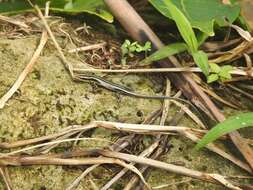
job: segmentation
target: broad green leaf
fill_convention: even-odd
[[[152,5],[160,12],[165,16],[169,18],[174,19],[173,18],[165,3],[166,2],[171,1],[176,7],[182,11],[189,21],[192,27],[198,29],[203,32],[212,37],[214,34],[213,27],[214,29],[214,23],[216,23],[220,26],[225,26],[227,25],[224,20],[224,17],[228,19],[230,23],[234,22],[240,14],[240,7],[238,3],[234,3],[231,5],[226,5],[222,3],[222,0],[149,0]]]
[[[221,67],[218,65],[214,63],[211,63],[209,64],[210,70],[213,74],[214,73],[218,74],[221,70]]]
[[[113,16],[108,11],[103,1],[104,0],[75,0],[70,7],[66,5],[64,8],[65,11],[72,12],[85,12],[99,16],[104,19],[108,21],[108,22],[112,22],[113,20]]]
[[[197,149],[203,148],[205,146],[210,143],[214,141],[223,135],[238,129],[248,127],[253,127],[253,112],[248,112],[250,113],[245,113],[241,114],[231,117],[224,121],[225,122],[220,123],[213,128],[200,140],[196,146]]]
[[[198,51],[198,52],[192,54],[193,58],[195,62],[205,75],[208,76],[209,74],[209,69],[208,58],[207,54],[202,51]]]
[[[219,75],[217,74],[212,74],[207,77],[207,82],[210,83],[211,83],[218,80],[219,79]]]
[[[175,43],[167,46],[165,46],[152,54],[140,62],[141,65],[146,64],[153,62],[158,61],[162,59],[166,58],[173,55],[184,51],[187,50],[187,47],[185,43]]]
[[[194,32],[190,23],[182,12],[169,0],[163,0],[164,3],[166,7],[170,13],[173,20],[174,20],[181,35],[188,46],[191,53],[196,52],[198,48],[198,43]]]
[[[70,13],[80,13],[84,12],[98,16],[105,20],[109,22],[113,22],[113,17],[107,9],[103,1],[104,0],[76,0],[72,2],[73,1],[67,0],[52,0],[50,4],[50,9],[53,11],[63,12]],[[34,10],[26,0],[14,0],[16,1],[4,2],[0,3],[0,13],[10,14],[14,14],[22,12],[29,12],[34,11]],[[33,3],[38,5],[39,7],[43,9],[45,7],[45,3],[49,0],[34,0]]]

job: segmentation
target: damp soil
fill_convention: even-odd
[[[57,52],[50,40],[46,46],[36,64],[20,88],[8,102],[4,109],[0,109],[0,142],[10,142],[37,137],[50,134],[57,132],[63,128],[73,124],[85,124],[93,120],[101,120],[131,123],[141,123],[148,114],[160,108],[163,102],[155,100],[138,99],[121,95],[106,90],[90,82],[84,83],[80,83],[74,82],[60,60]],[[12,184],[15,190],[25,189],[28,190],[63,190],[82,172],[85,167],[73,168],[75,167],[49,166],[28,166],[26,167],[10,167],[9,171]],[[161,157],[161,160],[169,163],[173,163],[201,171],[212,173],[219,173],[226,176],[247,175],[231,163],[212,153],[206,150],[197,152],[193,151],[194,144],[183,137],[175,136],[169,141],[170,145],[170,149],[167,154]],[[19,38],[11,39],[1,36],[0,41],[0,96],[4,95],[14,82],[31,58],[39,42],[40,34],[33,34]],[[166,190],[179,190],[215,189],[220,190],[225,188],[195,180],[188,181],[184,183],[176,185],[177,181],[178,182],[190,179],[164,171],[153,168],[148,183],[152,186],[157,186],[165,184],[173,184],[169,186],[161,189]],[[110,81],[130,87],[135,90],[144,94],[150,94],[161,93],[163,89],[163,82],[158,76],[148,75],[135,75],[116,75],[104,76]],[[84,141],[78,144],[79,147],[88,148],[100,148],[107,147],[111,142],[116,140],[121,135],[113,131],[102,129],[97,129],[91,133],[91,137],[106,139],[106,141]],[[90,180],[91,178],[96,185],[101,186],[113,176],[114,172],[107,166],[98,168],[89,176],[82,180],[78,189],[93,189]],[[83,64],[78,56],[68,54],[67,59],[72,63],[78,65]],[[179,125],[184,125],[190,127],[198,127],[186,117],[182,119]],[[122,189],[124,180],[115,185],[112,189]],[[172,107],[168,120],[171,118],[177,109]],[[62,145],[60,150],[66,150],[70,147]],[[0,189],[3,189],[2,183],[0,183]],[[149,141],[147,136],[144,143]],[[60,36],[57,40],[61,41]]]

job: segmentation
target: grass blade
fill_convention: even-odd
[[[209,70],[208,57],[206,53],[202,51],[198,51],[192,54],[194,61],[203,72],[205,75],[206,76],[210,75],[209,74]]]
[[[188,49],[185,43],[175,43],[163,47],[149,56],[144,59],[140,62],[140,65],[143,65],[148,64],[152,62],[158,61],[162,59],[166,58],[175,54],[181,53],[182,52]]]
[[[164,2],[168,9],[172,17],[172,18],[176,23],[178,29],[181,35],[189,47],[190,51],[192,52],[196,52],[198,48],[198,43],[194,32],[190,23],[183,13],[169,0],[165,0],[162,2]]]
[[[220,123],[210,130],[198,143],[195,148],[198,149],[202,148],[208,144],[208,143],[212,142],[217,139],[223,135],[238,129],[248,127],[253,127],[253,112],[248,112],[250,113],[245,113],[241,114],[231,117],[224,121],[225,122]]]

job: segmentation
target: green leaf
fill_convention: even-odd
[[[202,51],[198,51],[198,52],[192,54],[193,58],[195,62],[205,75],[208,76],[209,74],[209,70],[208,57],[206,53]]]
[[[129,52],[135,52],[137,48],[135,45],[130,45],[129,48]]]
[[[53,0],[50,5],[50,9],[53,11],[63,12],[68,13],[80,13],[84,12],[98,16],[103,19],[109,22],[113,22],[113,17],[109,11],[107,9],[103,1],[104,0],[76,0],[72,2],[73,1],[65,0]],[[0,8],[0,13],[13,14],[19,13],[22,12],[29,12],[34,11],[34,10],[26,0],[17,0],[13,1],[7,2],[2,2]],[[45,3],[49,0],[34,0],[33,3],[38,5],[41,9],[45,8]]]
[[[148,57],[147,57],[139,63],[142,64],[148,64],[152,62],[158,61],[168,57],[182,52],[187,50],[187,45],[184,43],[174,43],[163,47],[152,54]],[[205,41],[208,36],[204,33],[200,32],[197,37],[198,44],[200,45]]]
[[[244,17],[240,15],[237,20],[238,20],[239,25],[245,30],[249,31],[250,33],[252,30],[249,24]]]
[[[209,66],[212,73],[216,73],[217,74],[221,71],[221,67],[218,65],[214,63],[210,63]]]
[[[210,83],[211,83],[218,80],[219,79],[219,75],[217,74],[212,74],[207,77],[207,82]]]
[[[165,2],[171,1],[176,7],[182,11],[189,21],[192,27],[198,29],[203,32],[210,36],[214,35],[213,27],[214,29],[214,23],[216,23],[220,26],[225,26],[227,25],[224,20],[224,17],[228,18],[230,23],[234,22],[240,14],[240,7],[238,3],[235,3],[231,5],[227,5],[223,4],[221,0],[149,0],[152,5],[161,13],[165,16],[171,19],[174,19],[168,10]]]
[[[184,43],[175,43],[167,46],[165,46],[155,52],[140,62],[141,65],[147,64],[153,62],[158,61],[162,59],[166,58],[173,55],[184,51],[187,50],[187,45]]]
[[[220,123],[213,128],[200,140],[196,146],[197,149],[203,148],[205,146],[210,143],[214,141],[223,135],[238,129],[248,127],[253,127],[253,112],[248,112],[250,113],[245,113],[241,114],[231,117],[224,121],[225,122]]]
[[[123,58],[126,54],[128,54],[128,50],[125,46],[121,46],[121,50]]]
[[[152,45],[150,41],[147,41],[144,46],[144,48],[143,46],[144,51],[151,51],[151,49]]]
[[[182,12],[169,0],[163,0],[164,3],[167,9],[170,13],[172,18],[176,23],[178,29],[185,42],[186,42],[189,47],[189,50],[192,52],[196,52],[198,48],[198,43],[195,35],[191,25],[190,23]]]
[[[139,44],[136,44],[136,52],[139,52],[137,53],[144,51],[144,47]]]
[[[232,72],[233,68],[233,67],[229,65],[226,65],[221,67],[221,71],[219,72],[219,76],[225,79],[231,79],[232,77],[230,73],[231,70]]]
[[[207,34],[200,31],[200,32],[197,33],[196,36],[198,42],[198,46],[199,46],[205,42],[208,37],[208,35]]]
[[[123,45],[125,45],[125,47],[128,47],[130,44],[131,46],[131,44],[130,40],[126,39]]]

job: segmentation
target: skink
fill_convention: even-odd
[[[208,125],[206,121],[203,117],[203,116],[199,111],[195,105],[188,101],[180,98],[168,96],[155,96],[145,95],[133,92],[132,90],[128,88],[114,83],[106,80],[100,77],[93,75],[76,75],[75,78],[76,80],[81,81],[85,81],[90,80],[95,82],[102,87],[108,90],[121,93],[122,94],[138,98],[153,99],[160,99],[158,100],[167,99],[179,101],[185,103],[193,108],[194,110],[199,116],[202,121],[206,126]]]
[[[132,90],[128,88],[114,83],[106,80],[100,77],[92,75],[76,75],[75,79],[76,79],[80,81],[85,81],[90,80],[95,82],[102,87],[111,91],[118,92],[122,94],[138,98],[153,99],[167,99],[174,100],[186,103],[187,104],[192,107],[199,113],[199,112],[195,106],[190,102],[186,100],[180,98],[168,96],[157,96],[145,95],[133,92]]]

